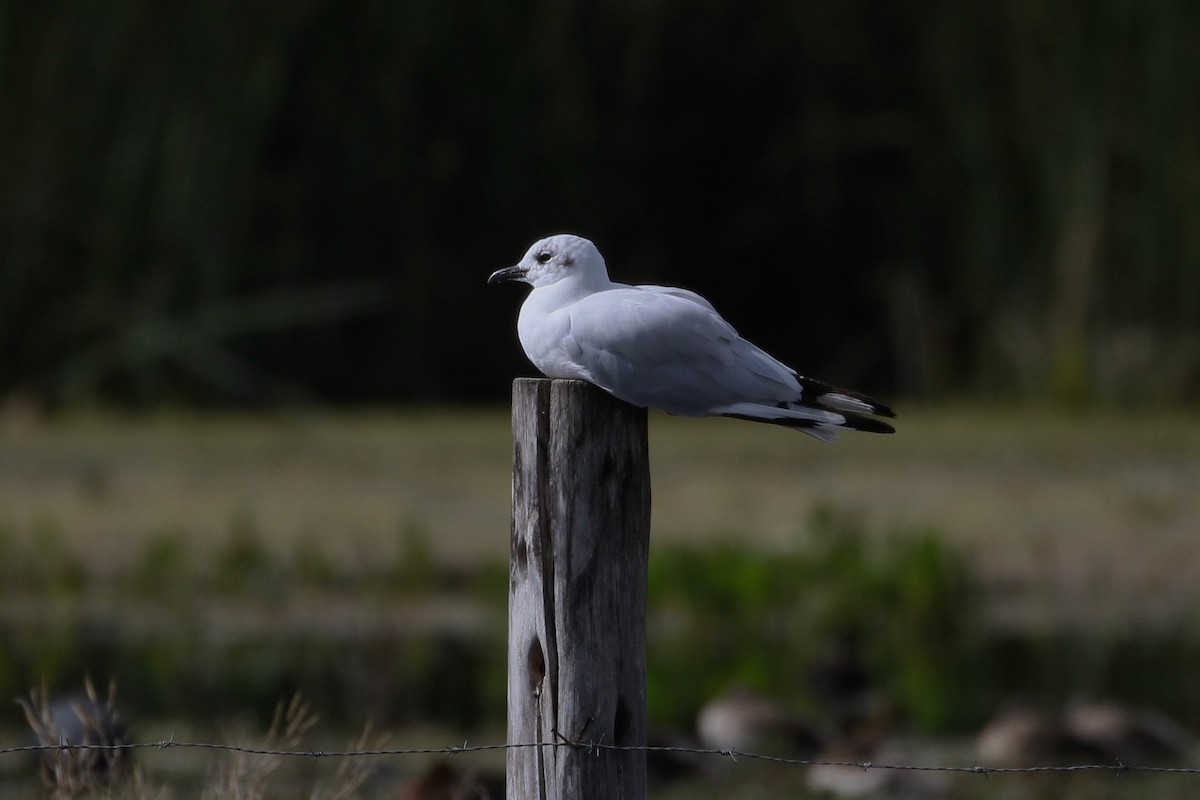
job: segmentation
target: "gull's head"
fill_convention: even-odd
[[[558,234],[538,241],[531,246],[518,264],[494,272],[488,279],[489,285],[507,281],[520,281],[537,288],[550,285],[565,280],[587,283],[593,281],[607,281],[607,272],[603,258],[596,247],[590,240],[572,234]]]

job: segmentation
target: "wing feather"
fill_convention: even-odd
[[[792,371],[745,340],[707,302],[684,290],[663,291],[660,287],[622,287],[588,296],[568,308],[569,330],[563,340],[565,356],[588,371],[593,381],[619,398],[638,406],[654,406],[675,414],[695,416],[707,414],[711,409],[749,400],[777,402],[798,398],[800,389]]]

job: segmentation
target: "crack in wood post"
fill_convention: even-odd
[[[640,800],[645,797],[645,752],[596,748],[595,743],[645,746],[645,602],[650,500],[645,410],[633,408],[582,382],[520,379],[514,383],[513,535],[509,609],[509,744],[538,743],[545,746],[509,749],[507,787],[509,800],[565,800],[583,796],[600,800]]]

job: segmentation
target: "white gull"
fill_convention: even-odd
[[[740,336],[701,295],[682,289],[657,286],[636,286],[610,281],[603,257],[592,242],[576,235],[560,234],[535,242],[517,265],[493,272],[487,282],[520,281],[533,287],[518,315],[518,337],[527,356],[546,377],[584,380],[635,406],[656,408],[679,416],[725,416],[789,426],[828,442],[834,439],[839,428],[891,434],[893,427],[869,415],[895,417],[891,409],[863,393],[840,389],[802,376]]]

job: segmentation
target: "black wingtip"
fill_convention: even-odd
[[[881,420],[852,412],[835,412],[845,420],[839,424],[834,424],[811,419],[799,419],[791,417],[761,417],[737,414],[721,414],[725,417],[782,426],[810,433],[816,437],[831,441],[833,437],[827,437],[813,432],[819,430],[835,431],[840,430],[851,430],[881,434],[892,434],[896,432],[893,426]]]
[[[845,419],[844,427],[859,431],[882,434],[895,434],[895,428],[890,424],[880,420],[850,412],[839,412]],[[884,408],[888,413],[876,409],[875,413],[894,418],[894,413],[890,413],[890,409]]]
[[[896,414],[892,408],[869,398],[868,399],[872,404],[872,413],[881,416],[889,418],[896,418]]]
[[[892,408],[869,395],[858,391],[841,388],[825,382],[803,376],[798,376],[803,392],[816,396],[827,394],[843,395],[866,404],[869,408],[871,414],[889,418],[895,418],[896,414]],[[834,409],[841,413],[841,408]],[[895,432],[893,430],[879,432]]]

